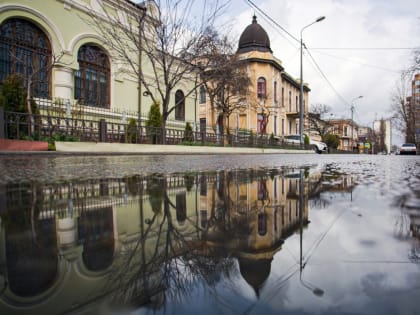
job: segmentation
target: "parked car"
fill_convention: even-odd
[[[309,144],[314,150],[316,152],[320,154],[323,152],[327,152],[328,147],[327,147],[326,143],[314,140],[310,138],[309,139]],[[285,137],[284,135],[283,141],[286,143],[296,144],[296,145],[301,143],[300,136],[301,135],[286,135]],[[304,143],[304,140],[302,140],[302,143]]]
[[[399,152],[399,154],[402,155],[409,155],[407,154],[416,155],[417,153],[417,149],[415,144],[411,143],[405,143],[400,147]]]

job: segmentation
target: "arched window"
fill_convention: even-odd
[[[86,268],[91,271],[101,271],[106,269],[112,264],[114,256],[114,247],[115,249],[113,214],[112,207],[102,207],[81,213],[78,219],[78,240],[83,246],[82,258]]]
[[[175,120],[179,120],[184,121],[185,119],[185,99],[184,94],[181,90],[177,90],[175,94]]]
[[[31,97],[50,97],[50,83],[52,59],[51,45],[48,38],[42,30],[31,22],[21,19],[13,18],[5,21],[0,27],[0,84],[5,78],[11,74],[20,74],[26,88],[29,80],[31,81]]]
[[[57,254],[58,253],[56,231],[55,218],[49,219],[35,220],[32,230],[30,224],[13,224],[13,228],[5,230],[5,248],[8,286],[13,293],[22,297],[31,297],[38,296],[52,287],[57,280],[59,260]]]
[[[200,88],[200,104],[205,104],[206,102],[206,90],[204,86],[202,85]]]
[[[186,194],[187,193],[184,192],[176,194],[176,218],[179,224],[180,224],[184,223],[187,218],[186,205]]]
[[[98,107],[109,108],[110,104],[110,66],[108,57],[103,49],[97,46],[89,44],[86,44],[81,47],[78,52],[78,56],[79,70],[75,72],[75,99],[78,99],[81,104]]]
[[[273,91],[274,97],[274,101],[276,104],[276,106],[278,101],[277,94],[277,81],[275,81],[274,84]]]
[[[265,78],[261,77],[257,79],[257,94],[258,98],[266,98],[266,82]]]
[[[267,214],[265,213],[259,213],[258,216],[258,234],[261,236],[263,236],[267,234]]]

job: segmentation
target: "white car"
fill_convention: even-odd
[[[328,147],[327,147],[326,143],[314,140],[310,138],[309,139],[309,144],[314,150],[316,152],[320,154],[323,152],[327,152]],[[286,143],[296,144],[300,144],[301,143],[300,139],[300,135],[286,135],[285,137],[284,135],[283,141]],[[304,143],[304,140],[302,140],[302,143]]]
[[[402,155],[409,154],[416,155],[417,152],[416,145],[412,143],[405,143],[400,147],[399,152],[399,154]]]

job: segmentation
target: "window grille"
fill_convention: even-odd
[[[12,18],[5,21],[0,27],[0,83],[11,74],[18,74],[22,77],[25,88],[27,88],[28,80],[31,79],[31,91],[32,97],[50,98],[50,85],[52,57],[51,46],[48,38],[42,30],[34,24],[26,20],[16,18]]]

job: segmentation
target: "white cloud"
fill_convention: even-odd
[[[300,38],[300,29],[320,16],[326,16],[325,20],[304,30],[303,39],[308,47],[319,47],[346,48],[352,47],[369,48],[420,47],[420,2],[412,0],[395,1],[361,0],[350,1],[340,0],[283,0],[255,0],[253,2],[279,24],[297,38]],[[408,50],[311,50],[312,55],[328,79],[341,96],[348,102],[360,95],[365,96],[355,102],[355,121],[364,125],[371,125],[375,118],[386,118],[390,116],[390,94],[399,76],[398,71],[406,68],[412,62],[412,51]],[[299,44],[273,26],[256,10],[247,5],[247,1],[233,0],[229,14],[234,21],[234,32],[238,38],[246,26],[251,23],[252,17],[255,11],[259,22],[268,33],[274,55],[282,61],[286,71],[296,78],[300,72]],[[311,86],[310,103],[324,103],[332,107],[336,117],[350,117],[350,106],[342,101],[310,62],[306,56],[303,63],[304,79]]]

